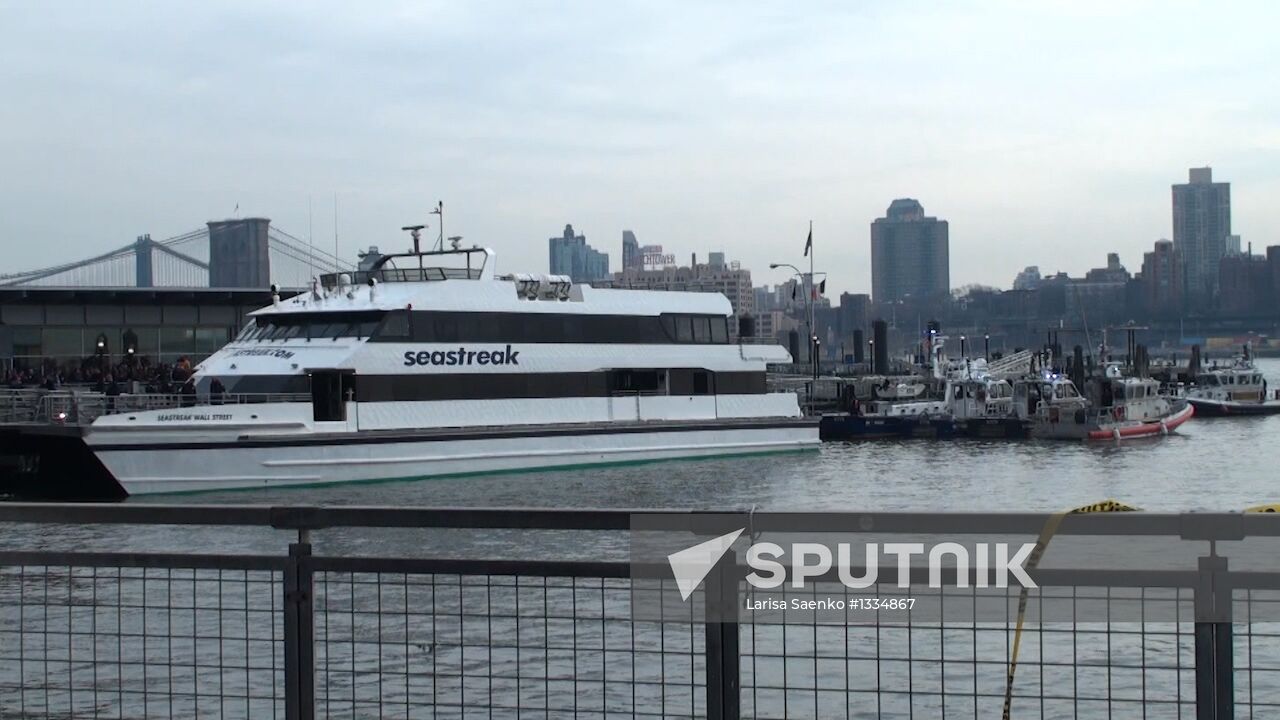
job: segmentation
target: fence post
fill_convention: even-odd
[[[1234,715],[1233,647],[1231,588],[1226,580],[1227,558],[1216,555],[1211,541],[1211,555],[1199,558],[1200,579],[1194,591],[1195,619],[1195,676],[1197,720],[1232,720]]]
[[[299,530],[298,542],[289,544],[289,561],[284,573],[284,638],[285,714],[287,720],[314,720],[314,652],[313,575],[310,564],[311,548],[307,531]]]
[[[731,550],[723,556],[707,577],[705,585],[706,702],[708,720],[738,720],[740,712],[740,657],[737,589],[739,576],[736,553]]]

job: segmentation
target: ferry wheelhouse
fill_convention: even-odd
[[[94,496],[322,484],[801,450],[818,446],[817,421],[803,418],[795,394],[766,392],[766,363],[791,361],[783,348],[730,342],[730,302],[720,294],[607,289],[575,284],[564,276],[495,275],[492,249],[457,248],[386,256],[368,271],[321,276],[306,293],[255,311],[239,336],[197,366],[192,388],[167,407],[150,407],[126,396],[75,433],[102,470]]]

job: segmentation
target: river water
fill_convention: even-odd
[[[214,493],[184,497],[182,502],[233,503],[560,507],[647,507],[702,508],[751,507],[774,510],[923,511],[956,510],[1005,511],[1053,511],[1112,497],[1152,511],[1235,510],[1261,503],[1280,502],[1280,416],[1194,419],[1168,438],[1092,443],[1053,441],[979,440],[932,441],[918,440],[824,443],[819,451],[737,459],[668,462],[632,466],[290,490]],[[1259,360],[1270,387],[1280,388],[1280,359]],[[174,502],[174,498],[145,498],[141,501]]]
[[[1231,510],[1280,501],[1280,417],[1193,419],[1168,438],[1098,443],[998,440],[828,442],[816,451],[768,456],[285,490],[249,491],[132,499],[127,502],[594,508],[665,508],[854,511],[1053,511],[1113,498],[1149,511]],[[222,608],[212,613],[217,622],[238,611],[245,630],[239,657],[227,655],[221,623],[206,632],[222,648],[207,663],[242,665],[250,698],[228,710],[226,678],[202,697],[196,677],[202,667],[199,573],[164,577],[157,606],[146,600],[158,583],[69,569],[9,568],[0,573],[0,654],[9,670],[0,671],[0,715],[63,716],[77,709],[77,695],[45,682],[51,656],[83,698],[125,715],[189,714],[209,699],[228,718],[279,713],[280,665],[272,654],[265,673],[251,678],[250,668],[261,657],[248,638],[278,634],[278,579],[253,590],[264,607],[261,626],[251,630],[244,612]],[[958,717],[994,717],[1001,701],[1009,636],[1004,624],[990,631],[990,648],[973,626],[946,640],[948,649],[968,646],[958,679],[941,661],[949,652],[926,628],[886,645],[889,631],[857,626],[822,633],[822,642],[838,636],[835,668],[820,667],[817,629],[810,648],[795,650],[787,637],[744,639],[744,714],[764,717],[937,717],[941,708]],[[337,574],[317,589],[317,601],[337,620],[350,613],[346,637],[328,625],[322,627],[323,698],[342,697],[341,709],[325,707],[332,716],[362,716],[358,688],[372,682],[378,704],[392,697],[378,678],[404,677],[403,712],[415,717],[445,699],[408,684],[436,674],[437,662],[459,676],[476,673],[492,685],[495,676],[526,673],[573,678],[558,698],[611,707],[611,690],[578,665],[590,652],[534,662],[499,657],[496,646],[524,643],[519,626],[505,635],[494,629],[473,645],[458,641],[439,645],[429,673],[415,665],[407,639],[429,620],[435,642],[436,616],[464,618],[462,606],[442,611],[432,578],[431,615],[411,615],[406,579],[399,631],[383,629],[381,613],[355,623],[356,577]],[[1111,638],[1094,651],[1076,644],[1101,632],[1068,631],[1056,652],[1047,635],[1027,638],[1026,656],[1040,661],[1019,680],[1019,694],[1041,699],[1025,717],[1083,717],[1089,707],[1118,716],[1171,717],[1192,714],[1190,627],[1182,622],[1156,637]],[[562,534],[509,531],[332,531],[315,533],[317,553],[419,556],[510,556],[592,559],[626,555],[627,540],[622,533],[598,533],[588,542]],[[0,550],[71,550],[281,554],[293,535],[267,529],[0,525]],[[149,612],[169,623],[155,632],[169,647],[132,674],[100,678],[89,668],[127,666],[124,624]],[[686,714],[701,715],[700,692],[621,682],[634,695],[618,700],[621,711],[651,704],[634,696],[635,687],[667,693]],[[1237,692],[1259,701],[1280,701],[1280,683],[1237,672]],[[493,691],[492,699],[550,707],[557,693],[548,680],[544,689]],[[104,631],[121,649],[88,648],[96,663],[71,664],[75,643]],[[230,588],[251,605],[248,575],[237,581],[209,571],[215,606]],[[1157,663],[1157,659],[1184,670],[1146,670],[1135,678],[1119,678],[1125,663]],[[97,625],[104,590],[113,593],[115,631]],[[745,655],[757,644],[786,648],[786,660]],[[1280,387],[1280,359],[1259,361],[1271,387]],[[898,679],[880,676],[898,666],[917,675],[906,695]],[[1054,681],[1047,653],[1063,652],[1060,665],[1073,679]],[[800,707],[787,705],[790,691],[759,690],[800,682]],[[1086,673],[1105,673],[1105,687],[1090,700]],[[1280,668],[1280,646],[1261,647],[1255,655]],[[856,667],[849,650],[852,634],[869,659]],[[148,707],[146,688],[171,704],[157,712]],[[357,636],[384,637],[396,637],[360,651]],[[685,657],[701,652],[697,633],[690,633]],[[901,649],[937,659],[892,660]],[[555,607],[546,588],[541,612],[578,610]],[[639,655],[646,643],[632,632],[629,646]],[[78,631],[80,607],[97,608]],[[189,636],[190,647],[175,648],[173,636]],[[66,627],[66,646],[52,633],[53,627]],[[352,672],[330,677],[328,668],[349,666]],[[158,682],[146,669],[156,663],[164,678]],[[386,652],[403,645],[406,656],[389,658]],[[617,617],[626,618],[626,598],[618,601]],[[110,699],[124,685],[136,694]],[[835,706],[821,706],[824,685]],[[350,607],[329,608],[350,594]],[[50,587],[67,600],[50,603]],[[374,582],[378,608],[387,599]],[[588,637],[573,629],[574,644]],[[650,658],[626,671],[639,673]],[[918,690],[919,676],[933,684]],[[662,714],[682,715],[664,704]],[[1061,698],[1047,708],[1044,697]]]

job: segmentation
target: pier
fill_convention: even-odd
[[[4,503],[0,516],[0,716],[27,717],[707,717],[998,717],[1009,687],[1014,717],[1263,717],[1277,711],[1280,572],[1257,559],[1274,556],[1280,525],[1271,514],[1113,513],[1062,517],[1055,544],[1121,548],[1147,543],[1162,549],[1144,566],[1124,565],[1124,552],[1110,552],[1109,567],[1049,565],[1030,571],[1039,587],[1029,602],[1045,619],[934,616],[874,609],[838,621],[812,615],[776,621],[737,618],[735,609],[762,605],[737,562],[720,561],[687,610],[654,618],[634,607],[637,568],[624,551],[632,533],[660,511],[400,507],[81,505]],[[1035,539],[1051,517],[1041,513],[748,513],[726,510],[701,514],[711,526],[748,521],[753,532],[873,530],[880,535]],[[849,608],[869,597],[912,598],[941,607],[977,593],[976,589],[930,589],[924,568],[902,575],[883,567],[874,588],[842,591]],[[56,548],[57,528],[71,527],[89,543]],[[817,599],[812,589],[783,592],[803,607]],[[1020,591],[1004,587],[997,594],[1009,605]]]

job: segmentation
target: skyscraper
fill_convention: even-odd
[[[629,230],[624,230],[622,234],[622,270],[638,270],[643,269],[643,258],[638,241],[634,233]]]
[[[1228,239],[1231,234],[1230,183],[1213,183],[1211,167],[1189,169],[1189,183],[1172,185],[1173,239],[1174,248],[1181,254],[1185,269],[1185,293],[1192,304],[1202,307],[1212,300],[1217,289],[1220,261],[1227,251]]]
[[[587,244],[584,235],[575,235],[572,225],[566,225],[562,236],[549,238],[550,273],[569,276],[573,282],[587,282],[607,278],[609,274],[608,254],[599,252]]]
[[[1145,253],[1141,274],[1144,299],[1147,311],[1157,317],[1178,316],[1183,310],[1184,289],[1183,284],[1185,273],[1184,264],[1181,256],[1172,242],[1166,239],[1156,241],[1152,252]]]
[[[1265,313],[1271,309],[1271,269],[1265,256],[1255,255],[1250,252],[1224,256],[1219,267],[1219,295],[1218,308],[1222,313],[1247,316]]]
[[[949,230],[947,221],[925,216],[921,204],[915,199],[894,199],[883,218],[876,219],[871,226],[872,287],[875,302],[891,302],[908,298],[925,299],[944,295],[949,292]]]

